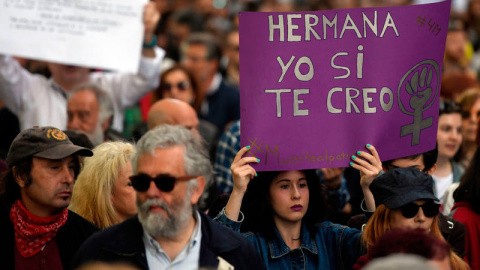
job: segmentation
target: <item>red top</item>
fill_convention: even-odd
[[[472,270],[480,270],[480,215],[472,210],[468,202],[457,202],[453,207],[451,212],[455,211],[452,217],[464,224],[466,230],[465,241],[466,245],[465,248],[466,258]]]
[[[62,263],[60,257],[59,250],[56,241],[52,240],[42,250],[31,257],[25,258],[21,255],[16,246],[14,246],[15,262],[15,270],[51,270],[49,269],[62,270],[63,268]]]

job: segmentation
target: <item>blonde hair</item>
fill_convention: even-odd
[[[94,155],[84,159],[84,166],[76,181],[73,189],[71,202],[68,208],[93,223],[101,229],[106,228],[120,222],[119,216],[113,205],[111,197],[116,179],[118,179],[119,173],[127,165],[135,151],[134,146],[127,142],[106,142],[99,145],[93,150]]]
[[[392,210],[388,208],[382,204],[377,207],[374,213],[366,225],[362,235],[362,240],[368,248],[374,245],[379,238],[387,231],[391,229],[391,222]],[[450,263],[452,270],[467,270],[471,268],[468,265],[450,249],[449,254]],[[436,238],[446,242],[438,226],[438,217],[434,216],[430,228],[430,234]]]

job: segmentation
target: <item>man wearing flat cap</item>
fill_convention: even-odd
[[[81,217],[67,209],[71,198],[74,181],[80,170],[80,156],[93,156],[92,152],[85,148],[74,145],[63,132],[53,127],[34,127],[23,131],[15,138],[9,150],[6,160],[9,166],[8,173],[1,179],[0,202],[0,268],[5,269],[70,269],[71,259],[79,247],[97,228]]]

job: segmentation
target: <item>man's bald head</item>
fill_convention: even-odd
[[[162,124],[179,125],[185,126],[189,129],[197,130],[198,125],[199,121],[196,113],[194,109],[188,103],[175,99],[162,99],[153,104],[149,111],[147,123],[148,123],[148,129],[150,130],[157,126]]]

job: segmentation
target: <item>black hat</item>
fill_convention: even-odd
[[[374,180],[370,186],[370,189],[374,197],[376,206],[383,204],[390,209],[397,209],[404,205],[416,200],[425,199],[430,199],[438,201],[433,192],[433,178],[429,175],[413,167],[409,167],[405,168],[397,168],[380,175]]]
[[[54,127],[40,127],[36,126],[25,130],[18,134],[12,143],[9,150],[6,160],[10,167],[29,157],[37,157],[49,159],[61,159],[69,156],[73,154],[77,154],[81,156],[92,156],[93,152],[91,150],[73,144],[64,132]]]

